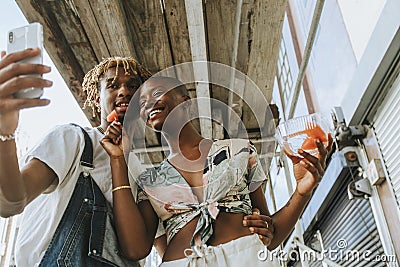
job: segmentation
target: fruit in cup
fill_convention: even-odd
[[[327,134],[323,131],[319,125],[313,125],[309,124],[307,128],[304,132],[307,136],[307,137],[304,141],[301,147],[302,150],[310,150],[317,149],[317,146],[315,142],[316,139],[323,143],[328,141]]]
[[[290,119],[278,125],[276,133],[276,137],[280,145],[287,153],[299,157],[303,157],[297,152],[300,149],[314,156],[318,156],[318,147],[315,141],[318,140],[326,146],[328,143],[328,134],[332,129],[332,122],[328,117],[318,113],[314,113]]]

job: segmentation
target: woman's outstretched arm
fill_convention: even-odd
[[[288,156],[293,162],[294,173],[297,185],[296,189],[284,207],[272,215],[272,219],[274,226],[274,236],[268,248],[273,250],[287,238],[294,228],[296,224],[312,195],[313,190],[317,187],[323,176],[326,166],[326,161],[328,153],[332,148],[333,142],[332,136],[328,135],[329,143],[326,148],[320,141],[316,140],[315,141],[319,151],[317,158],[303,151],[298,151],[303,158],[289,155]],[[259,208],[262,214],[269,215],[264,194],[260,187],[250,195],[252,200],[253,207]]]

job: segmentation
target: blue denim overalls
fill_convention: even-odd
[[[137,267],[141,266],[137,262],[127,260],[119,255],[117,238],[112,223],[112,208],[91,176],[86,170],[93,169],[93,149],[91,139],[84,129],[77,125],[74,125],[81,128],[85,139],[85,146],[81,158],[80,163],[84,170],[80,174],[71,198],[60,222],[39,266],[71,266],[75,267],[112,266],[130,266]]]

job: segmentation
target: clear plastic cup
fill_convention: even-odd
[[[326,146],[328,145],[328,133],[333,133],[333,127],[332,118],[329,116],[323,115],[319,113],[315,113],[291,119],[279,124],[276,130],[276,137],[282,149],[284,148],[288,153],[299,157],[303,157],[297,153],[300,148],[314,156],[318,156],[318,149],[315,140],[318,139]]]

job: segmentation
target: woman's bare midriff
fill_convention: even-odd
[[[250,230],[246,227],[243,226],[243,220],[244,214],[241,213],[237,214],[230,213],[220,212],[216,220],[213,224],[213,235],[209,241],[208,240],[208,245],[214,246],[228,242],[241,237],[246,236],[251,234]],[[190,242],[197,224],[198,216],[181,229],[173,238],[168,245],[163,258],[163,261],[170,261],[180,259],[185,257],[184,252],[185,248],[190,248]]]

